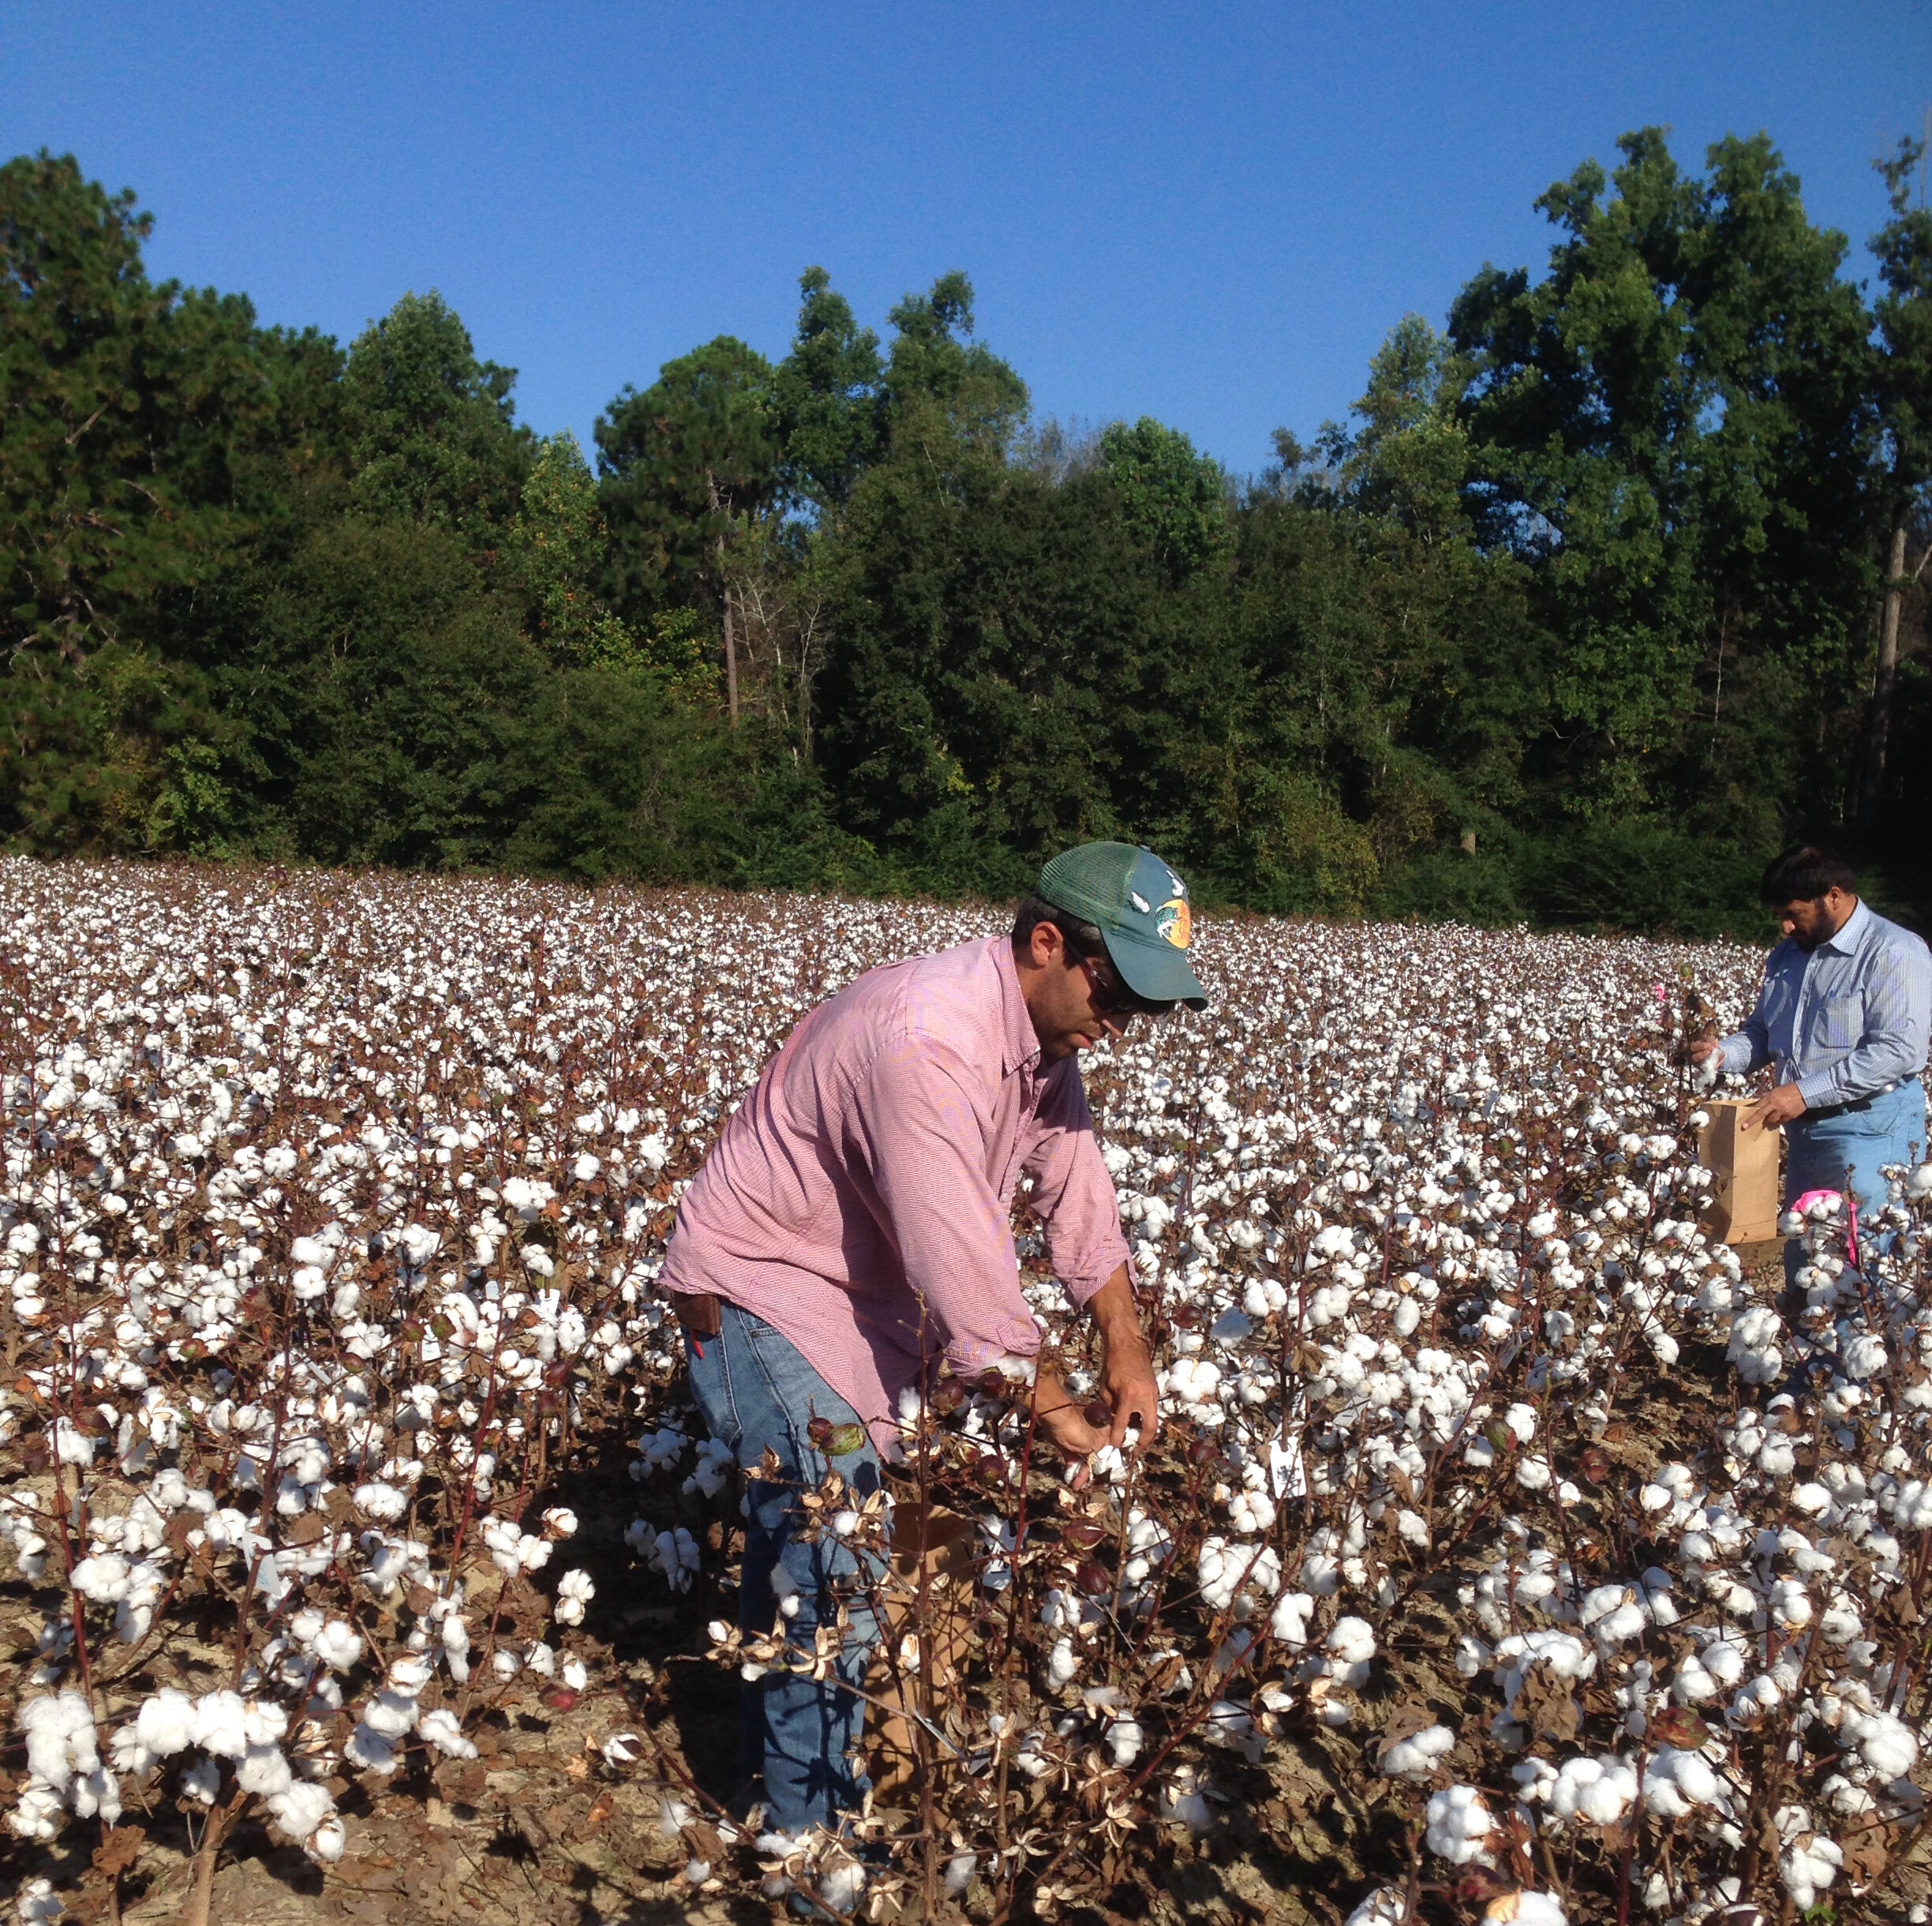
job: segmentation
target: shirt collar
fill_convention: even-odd
[[[1041,1047],[1024,1000],[1009,938],[1001,936],[991,939],[995,970],[999,981],[1002,1040],[1002,1072],[1008,1073],[1038,1061]]]
[[[1844,955],[1855,954],[1873,918],[1862,897],[1840,929],[1818,946]]]

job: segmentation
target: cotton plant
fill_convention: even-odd
[[[1091,1052],[1085,1076],[1159,1373],[1163,1430],[1077,1471],[1043,1456],[1020,1380],[957,1381],[900,1413],[911,1478],[971,1520],[960,1598],[979,1656],[895,1639],[882,1660],[933,1717],[934,1890],[1079,1895],[1090,1842],[1151,1852],[1167,1828],[1215,1834],[1286,1745],[1354,1748],[1336,1795],[1383,1797],[1417,1837],[1428,1879],[1477,1881],[1487,1917],[1545,1926],[1566,1915],[1541,1882],[1545,1839],[1571,1873],[1571,1919],[1631,1912],[1697,1926],[1701,1905],[1861,1904],[1881,1844],[1919,1823],[1925,1655],[1899,1631],[1932,1534],[1932,1324],[1921,1269],[1932,1169],[1900,1170],[1853,1253],[1844,1211],[1808,1208],[1795,1295],[1706,1236],[1698,1106],[1666,984],[1687,973],[1732,1019],[1748,1005],[1762,960],[1747,950],[1465,931],[1204,922],[1196,958],[1215,1003]],[[356,1843],[329,1780],[401,1799],[410,1765],[470,1762],[476,1706],[592,1684],[565,1638],[594,1621],[605,1574],[539,1469],[593,1430],[632,1443],[638,1518],[613,1557],[671,1601],[708,1585],[706,1532],[739,1523],[735,1467],[680,1399],[683,1338],[656,1285],[676,1199],[780,1036],[814,1002],[876,963],[997,931],[983,910],[668,894],[644,918],[560,885],[51,869],[6,862],[0,934],[22,984],[1,1094],[0,1305],[19,1362],[0,1420],[0,1546],[39,1618],[21,1684],[14,1830],[36,1851],[173,1804],[208,1827],[245,1808],[327,1864]],[[831,1841],[686,1841],[680,1876],[707,1894],[742,1876],[884,1907],[927,1853],[878,1836],[862,1861]],[[1019,1184],[1020,1288],[1081,1397],[1098,1387],[1072,1306],[1045,1261]],[[213,1596],[242,1672],[126,1684]],[[1717,1402],[1707,1436],[1651,1441],[1628,1388],[1696,1369]],[[1418,1637],[1432,1643],[1464,1697],[1378,1729]],[[1046,1853],[1016,1856],[987,1789],[1005,1782],[1048,1804]],[[826,1658],[720,1624],[713,1649],[747,1674]],[[884,1542],[884,1524],[841,1489],[810,1527],[840,1546]],[[1395,1873],[1343,1899],[1375,1926],[1403,1916]],[[591,1770],[644,1771],[646,1742],[606,1729]],[[1614,1841],[1642,1843],[1626,1889]]]

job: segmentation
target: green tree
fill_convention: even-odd
[[[882,446],[881,385],[883,368],[875,332],[858,328],[848,302],[831,288],[826,270],[813,266],[800,277],[801,307],[793,346],[772,377],[772,430],[781,450],[783,485],[796,498],[822,510],[843,504]]]
[[[1026,417],[1029,401],[1025,384],[1009,365],[974,339],[973,289],[966,275],[956,271],[941,276],[925,295],[908,294],[888,314],[895,330],[884,374],[880,406],[886,433],[930,435],[938,428],[961,445],[983,454],[1003,454]]]
[[[165,589],[189,585],[218,569],[242,530],[232,510],[231,448],[240,428],[269,410],[247,301],[148,281],[140,256],[152,217],[137,212],[131,191],[112,196],[83,178],[74,159],[42,155],[0,167],[0,639],[17,669],[25,657],[79,669],[101,643],[129,632]]]
[[[343,407],[355,506],[366,513],[448,527],[473,549],[492,547],[515,513],[530,459],[532,437],[514,423],[514,369],[478,360],[462,320],[433,289],[426,297],[408,293],[352,343],[343,379]]]
[[[773,370],[764,358],[733,337],[724,336],[662,366],[657,382],[641,392],[627,386],[596,422],[602,500],[612,533],[614,576],[621,605],[632,613],[657,605],[667,590],[713,600],[721,617],[728,714],[735,725],[740,710],[735,612],[726,554],[747,523],[771,509],[781,488],[781,451],[773,425]]]
[[[276,438],[301,412],[291,397],[317,363],[315,338],[262,335],[245,299],[150,281],[140,253],[152,226],[129,192],[109,195],[67,158],[40,153],[0,167],[0,821],[34,847],[215,848],[222,837],[208,763],[223,733],[195,676],[155,651],[186,610],[233,566],[275,482]]]
[[[1856,290],[1838,278],[1846,243],[1805,217],[1797,182],[1763,137],[1717,143],[1705,181],[1681,174],[1657,129],[1623,137],[1614,177],[1589,162],[1537,202],[1561,232],[1544,280],[1488,268],[1457,298],[1449,335],[1471,372],[1466,402],[1478,529],[1485,541],[1530,559],[1560,650],[1552,683],[1558,726],[1548,773],[1573,808],[1615,814],[1689,806],[1740,755],[1759,760],[1768,791],[1795,784],[1807,745],[1799,726],[1807,705],[1843,700],[1848,669],[1846,623],[1859,598],[1860,493],[1870,428],[1863,309]]]
[[[1430,544],[1459,539],[1471,530],[1463,495],[1470,478],[1470,440],[1459,413],[1468,377],[1468,369],[1448,339],[1413,313],[1399,321],[1372,359],[1366,390],[1351,410],[1361,425],[1352,437],[1338,429],[1329,430],[1324,445],[1351,508],[1368,515],[1387,517]]]
[[[1875,305],[1880,352],[1876,380],[1882,434],[1877,516],[1885,541],[1885,565],[1878,652],[1867,719],[1861,790],[1862,813],[1869,824],[1878,816],[1883,800],[1904,610],[1908,596],[1922,581],[1932,556],[1932,215],[1924,200],[1925,145],[1908,137],[1892,157],[1877,164],[1886,185],[1892,216],[1871,243],[1884,291]],[[1915,564],[1909,556],[1908,540],[1915,533],[1923,548]],[[1921,184],[1918,205],[1912,205],[1910,184],[1915,171]]]
[[[1172,579],[1180,580],[1197,570],[1226,544],[1227,478],[1218,463],[1197,452],[1186,434],[1144,416],[1130,427],[1121,422],[1111,423],[1100,433],[1098,464],[1120,494],[1127,516]]]
[[[566,430],[541,441],[522,489],[521,505],[505,539],[505,560],[529,598],[528,632],[560,661],[577,664],[627,659],[635,646],[628,628],[602,601],[597,591],[606,571],[608,540],[594,480],[574,436]]]

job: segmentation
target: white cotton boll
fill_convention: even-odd
[[[1488,1840],[1496,1830],[1495,1823],[1477,1788],[1459,1784],[1434,1793],[1429,1800],[1426,1814],[1425,1842],[1429,1850],[1453,1864],[1463,1864],[1488,1856]]]
[[[334,1800],[324,1785],[313,1781],[294,1781],[267,1799],[268,1808],[276,1827],[286,1835],[297,1840],[305,1840],[334,1814]]]
[[[1515,1474],[1515,1482],[1526,1490],[1537,1491],[1547,1489],[1553,1480],[1553,1472],[1547,1458],[1540,1455],[1525,1456],[1518,1460]]]
[[[1283,1592],[1275,1603],[1270,1621],[1270,1632],[1274,1637],[1291,1645],[1300,1646],[1307,1643],[1309,1621],[1315,1609],[1314,1599],[1305,1591]]]
[[[1861,1382],[1878,1375],[1886,1369],[1888,1355],[1883,1340],[1875,1334],[1867,1333],[1855,1338],[1842,1349],[1840,1366],[1846,1377]]]
[[[305,1849],[313,1859],[324,1864],[339,1862],[346,1851],[346,1830],[342,1819],[332,1814],[318,1825],[305,1841]]]
[[[364,1647],[361,1636],[343,1620],[332,1620],[324,1624],[313,1637],[313,1648],[315,1656],[335,1671],[346,1673],[361,1661]]]
[[[1881,1712],[1859,1719],[1855,1732],[1847,1722],[1847,1734],[1857,1744],[1860,1756],[1869,1768],[1881,1778],[1889,1782],[1908,1775],[1918,1759],[1919,1747],[1916,1737],[1898,1718]]]
[[[356,1487],[353,1498],[357,1508],[367,1516],[383,1523],[400,1519],[408,1508],[408,1496],[392,1485],[382,1482],[372,1482]]]
[[[1409,1913],[1406,1895],[1396,1887],[1383,1887],[1376,1889],[1360,1902],[1349,1915],[1344,1926],[1402,1926]]]
[[[385,1776],[395,1770],[398,1763],[395,1748],[389,1738],[373,1729],[365,1721],[354,1727],[343,1748],[343,1756],[347,1762],[357,1768]]]
[[[1720,1782],[1713,1767],[1697,1752],[1667,1747],[1660,1748],[1646,1770],[1646,1798],[1649,1800],[1653,1783],[1668,1783],[1674,1786],[1689,1806],[1719,1804],[1724,1796]]]
[[[573,1691],[582,1692],[590,1682],[587,1669],[581,1660],[573,1656],[565,1658],[560,1669],[564,1684]]]
[[[17,1926],[53,1926],[66,1912],[65,1902],[55,1892],[50,1879],[37,1876],[22,1882],[15,1895],[15,1916]]]
[[[948,1897],[955,1898],[965,1891],[970,1884],[977,1868],[977,1859],[972,1852],[962,1852],[949,1859],[944,1876],[944,1890]]]
[[[170,1757],[187,1748],[193,1741],[196,1717],[194,1703],[184,1693],[174,1688],[163,1688],[142,1703],[133,1727],[140,1746],[156,1757]]]
[[[1578,1818],[1601,1826],[1614,1823],[1638,1797],[1635,1770],[1613,1756],[1599,1758],[1577,1758],[1564,1762],[1548,1801],[1550,1810],[1559,1818]]]
[[[1106,1729],[1106,1737],[1115,1768],[1125,1770],[1133,1767],[1144,1744],[1144,1729],[1137,1721],[1130,1718],[1114,1719]]]
[[[560,1538],[574,1535],[578,1529],[579,1521],[577,1515],[571,1508],[558,1506],[547,1508],[543,1514],[543,1523],[546,1531]]]
[[[8,1818],[9,1827],[21,1838],[43,1842],[55,1838],[66,1812],[61,1791],[36,1779],[25,1786]]]
[[[115,1553],[97,1553],[74,1564],[70,1578],[73,1588],[96,1604],[117,1603],[129,1594],[129,1566],[127,1560]]]
[[[459,1722],[452,1709],[440,1707],[422,1714],[417,1728],[419,1736],[446,1756],[470,1760],[478,1756],[477,1746],[463,1735]]]
[[[66,1789],[77,1774],[85,1774],[99,1765],[98,1746],[92,1711],[85,1696],[72,1689],[29,1699],[20,1706],[16,1718],[24,1735],[29,1773],[58,1792]]]
[[[1351,1668],[1366,1665],[1376,1654],[1376,1643],[1373,1631],[1366,1621],[1357,1617],[1346,1616],[1339,1620],[1325,1641],[1325,1649],[1340,1664]]]
[[[1195,1833],[1206,1833],[1213,1828],[1212,1813],[1204,1795],[1206,1777],[1191,1766],[1178,1767],[1160,1785],[1158,1809],[1162,1819],[1185,1824]]]
[[[399,1740],[414,1729],[420,1713],[417,1701],[413,1697],[386,1689],[372,1696],[364,1712],[363,1727],[386,1741]]]
[[[867,1883],[864,1868],[852,1860],[841,1858],[829,1865],[822,1874],[818,1885],[818,1897],[830,1909],[840,1913],[851,1913],[854,1909]]]
[[[1259,1763],[1265,1752],[1266,1737],[1256,1729],[1248,1707],[1237,1702],[1222,1699],[1213,1702],[1202,1725],[1201,1735],[1209,1744],[1240,1752],[1252,1763]]]
[[[1784,1847],[1779,1857],[1780,1876],[1795,1907],[1802,1913],[1818,1905],[1820,1894],[1829,1889],[1844,1862],[1843,1851],[1836,1843],[1822,1835],[1805,1834]]]
[[[245,1707],[239,1693],[223,1689],[204,1695],[195,1703],[193,1744],[217,1757],[238,1759],[246,1752]]]
[[[566,1572],[560,1582],[558,1595],[553,1610],[557,1623],[572,1626],[582,1623],[586,1606],[595,1594],[595,1586],[587,1573],[579,1568]]]
[[[1555,1895],[1530,1889],[1503,1894],[1491,1902],[1485,1909],[1485,1918],[1494,1926],[1568,1926],[1567,1917],[1560,1900]]]
[[[1387,1775],[1422,1782],[1430,1776],[1437,1761],[1454,1749],[1455,1735],[1447,1727],[1438,1724],[1394,1743],[1382,1752],[1380,1759],[1380,1770]]]
[[[288,1789],[292,1782],[292,1772],[279,1748],[273,1744],[250,1745],[237,1768],[236,1782],[241,1790],[267,1798]]]
[[[1079,1675],[1080,1662],[1075,1654],[1071,1639],[1063,1637],[1056,1643],[1050,1653],[1047,1666],[1047,1675],[1050,1686],[1056,1690],[1064,1688]]]

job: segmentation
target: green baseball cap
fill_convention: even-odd
[[[1207,995],[1189,966],[1188,951],[1192,934],[1192,913],[1186,885],[1167,864],[1145,848],[1112,841],[1080,845],[1052,858],[1041,871],[1035,891],[1044,901],[1096,927],[1102,934],[1109,959],[1127,987],[1142,999],[1160,1002],[1181,1002],[1197,1010],[1206,1008]]]

